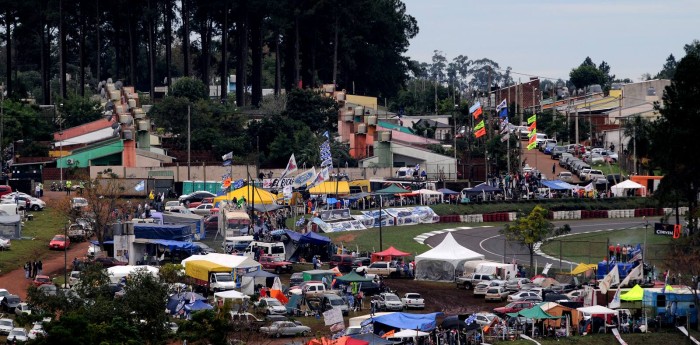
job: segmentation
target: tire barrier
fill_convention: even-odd
[[[550,211],[547,219],[558,220],[571,220],[582,219],[605,218],[621,218],[644,217],[652,217],[668,215],[675,215],[675,209],[671,208],[643,208],[639,209],[603,210],[581,210],[559,211]],[[440,223],[449,223],[460,222],[469,223],[492,222],[509,222],[517,220],[517,212],[495,212],[497,213],[461,215],[448,215],[440,216]],[[678,212],[682,215],[688,212],[688,207],[680,207]]]

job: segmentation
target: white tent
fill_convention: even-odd
[[[250,297],[242,293],[235,290],[227,290],[225,291],[217,292],[214,294],[215,298],[228,299],[238,300],[245,299],[249,299]]]
[[[443,193],[427,189],[420,189],[418,192],[420,196],[421,202],[421,204],[427,204],[431,197],[432,198],[439,199],[441,203],[443,200]]]
[[[133,265],[129,265],[125,266],[115,266],[107,268],[107,273],[112,283],[118,283],[123,278],[136,273],[139,271],[144,271],[149,273],[154,276],[154,277],[158,275],[159,270],[157,267],[145,265],[141,265],[137,266]]]
[[[259,267],[260,263],[246,256],[233,255],[217,253],[211,253],[204,255],[193,255],[181,261],[183,266],[189,261],[198,260],[202,260],[211,262],[225,267],[236,268],[248,268]]]
[[[452,233],[448,232],[442,242],[434,248],[415,257],[416,267],[416,279],[422,280],[445,281],[454,281],[456,275],[460,275],[463,270],[464,261],[484,259],[484,255],[477,253],[466,248],[459,244],[453,237]]]
[[[618,314],[617,310],[610,309],[606,307],[598,305],[593,305],[595,306],[584,307],[580,307],[576,309],[585,315],[583,316],[589,317],[592,315],[597,315]]]
[[[615,185],[611,187],[611,192],[616,196],[625,196],[626,190],[633,189],[641,189],[642,196],[646,196],[646,188],[640,184],[630,180],[626,180]]]
[[[400,331],[395,333],[387,338],[389,340],[403,340],[407,338],[412,338],[412,339],[429,336],[429,333],[421,331],[408,329],[403,329]]]

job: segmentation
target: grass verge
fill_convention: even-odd
[[[663,329],[657,333],[633,334],[622,334],[621,336],[628,345],[668,344],[691,344],[688,338],[684,336],[678,331],[674,329]],[[541,345],[558,344],[603,345],[617,344],[618,342],[610,332],[606,334],[595,334],[584,336],[576,336],[560,339],[536,339]],[[510,345],[532,345],[532,342],[524,340],[519,340],[515,341],[506,341]],[[691,331],[690,334],[697,339],[699,333],[696,331]]]

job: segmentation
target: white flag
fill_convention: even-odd
[[[328,167],[324,167],[321,171],[318,172],[312,182],[307,186],[307,190],[321,183],[330,179]]]
[[[620,286],[624,286],[628,285],[631,280],[641,280],[643,277],[643,265],[641,264],[631,270],[626,277],[620,284]]]
[[[139,182],[134,188],[135,191],[144,191],[145,187],[145,181],[143,180]]]
[[[499,103],[496,107],[496,112],[498,112],[502,109],[507,107],[506,99],[503,99],[501,103]]]
[[[294,154],[293,153],[289,159],[288,163],[280,178],[280,180],[286,177],[287,174],[290,174],[297,171],[298,167],[295,158]]]
[[[313,180],[316,175],[316,171],[314,166],[312,168],[301,173],[297,175],[294,179],[292,186],[294,188],[299,188],[306,185]]]
[[[615,309],[615,308],[619,308],[621,304],[620,297],[620,289],[619,286],[611,302],[609,303],[608,308]]]
[[[612,285],[618,284],[620,283],[618,270],[617,265],[614,265],[612,270],[604,277],[602,281],[599,282],[599,287],[602,293],[605,294],[609,290]]]

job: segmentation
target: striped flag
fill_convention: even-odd
[[[482,113],[482,108],[480,107],[478,108],[477,108],[475,112],[473,114],[474,119],[477,119]]]
[[[479,138],[485,135],[486,133],[486,129],[482,127],[482,128],[475,132],[475,137],[478,138]]]
[[[496,107],[496,111],[499,112],[503,109],[506,108],[507,108],[507,104],[506,99],[503,99]]]
[[[474,128],[474,130],[478,131],[479,130],[483,128],[484,128],[485,124],[483,120],[479,122]]]
[[[536,121],[536,114],[534,114],[528,118],[527,123],[530,124]]]

